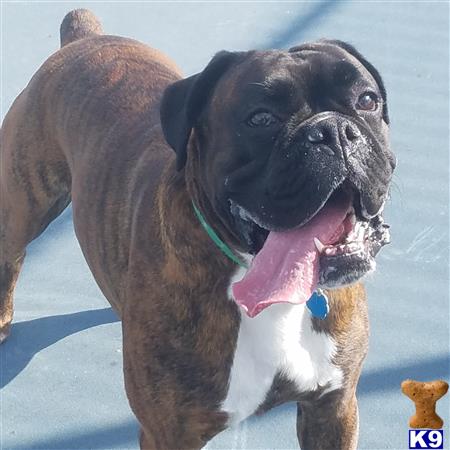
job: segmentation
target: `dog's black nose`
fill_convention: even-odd
[[[357,126],[345,118],[339,117],[328,117],[317,122],[310,127],[306,133],[306,139],[312,144],[323,144],[332,148],[339,147],[345,151],[356,141],[361,138],[361,134]]]
[[[319,128],[315,127],[311,129],[310,129],[307,134],[307,139],[312,143],[320,143],[324,141],[324,137],[325,137],[323,133]]]

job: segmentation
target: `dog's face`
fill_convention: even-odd
[[[208,204],[229,234],[235,238],[234,247],[255,255],[262,249],[270,232],[282,232],[307,227],[321,211],[335,207],[346,208],[339,235],[327,238],[328,242],[315,241],[320,257],[320,274],[319,285],[333,287],[356,281],[373,268],[375,254],[389,239],[388,227],[383,223],[382,212],[396,160],[389,147],[386,94],[379,74],[354,48],[338,41],[320,41],[283,51],[235,53],[220,52],[202,73],[176,83],[166,91],[161,110],[162,125],[167,140],[177,153],[178,169],[183,168],[186,160]]]

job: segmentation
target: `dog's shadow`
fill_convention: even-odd
[[[19,374],[22,372],[37,353],[61,340],[66,337],[87,329],[100,325],[117,322],[120,320],[111,308],[103,308],[105,309],[90,310],[68,314],[58,315],[46,317],[15,323],[13,323],[10,337],[4,343],[0,345],[1,365],[0,388],[4,387]]]

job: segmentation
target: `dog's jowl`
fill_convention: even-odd
[[[172,60],[135,40],[103,35],[99,21],[86,9],[69,12],[61,26],[62,48],[44,63],[7,113],[1,131],[0,287],[0,339],[7,339],[13,314],[13,293],[27,245],[72,201],[75,231],[87,262],[100,288],[122,320],[126,392],[141,427],[141,449],[198,449],[225,427],[287,401],[298,402],[297,430],[301,449],[356,449],[358,428],[356,386],[367,347],[368,325],[365,295],[360,279],[375,269],[376,254],[389,240],[389,231],[382,214],[396,160],[389,148],[386,94],[378,71],[348,43],[325,39],[286,50],[219,52],[201,73],[184,79]]]

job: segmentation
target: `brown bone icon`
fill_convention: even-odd
[[[435,410],[437,401],[448,392],[448,383],[442,380],[438,380],[430,382],[421,382],[410,380],[406,380],[402,382],[401,387],[402,392],[407,396],[415,403],[416,413],[410,418],[409,422],[410,428],[416,428],[439,429],[443,427],[443,420],[437,415]]]

